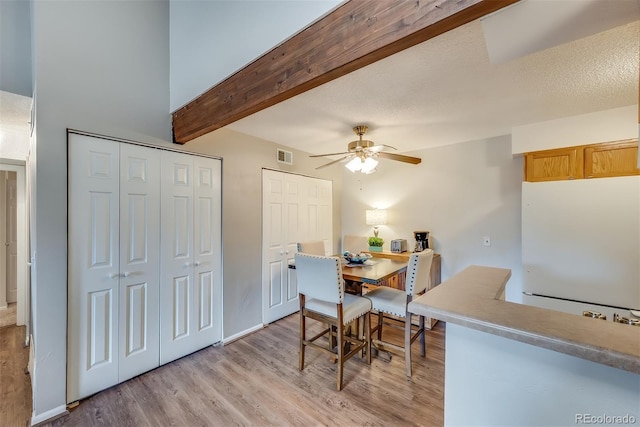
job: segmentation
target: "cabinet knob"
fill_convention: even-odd
[[[192,264],[197,267],[198,266],[200,265],[200,261],[197,261]]]

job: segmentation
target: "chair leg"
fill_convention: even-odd
[[[383,312],[380,310],[378,310],[378,320],[377,318],[378,323],[377,334],[377,338],[379,341],[382,340],[382,335],[383,317]]]
[[[420,330],[419,331],[420,335],[420,339],[421,357],[425,357],[426,352],[425,351],[425,317],[420,315],[419,320],[419,326]]]
[[[305,348],[304,341],[306,338],[306,329],[304,311],[304,296],[300,294],[300,331],[299,336],[300,334],[299,351],[299,370],[302,371],[304,366],[304,358]]]
[[[370,316],[368,312],[364,317],[364,338],[366,342],[365,351],[366,349],[367,364],[371,364],[371,353],[372,349],[371,342],[371,325]]]
[[[405,340],[404,349],[405,355],[406,373],[409,378],[412,376],[411,353],[411,317],[408,313],[405,319]]]
[[[344,352],[345,353],[344,327],[342,324],[342,320],[340,317],[338,320],[339,322],[337,328],[337,342],[338,358],[337,362],[338,366],[337,383],[337,390],[341,392],[343,380]]]

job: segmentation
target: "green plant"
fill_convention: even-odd
[[[379,237],[375,237],[371,236],[373,237],[369,237],[368,242],[370,247],[371,246],[378,247],[382,247],[384,242],[385,241],[381,238]]]

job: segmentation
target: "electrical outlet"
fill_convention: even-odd
[[[491,246],[491,238],[488,236],[484,236],[483,239],[483,246]]]

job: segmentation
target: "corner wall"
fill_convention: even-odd
[[[36,129],[35,184],[34,203],[37,207],[32,228],[36,257],[33,267],[34,282],[32,291],[33,331],[35,349],[32,423],[42,422],[65,411],[66,401],[67,267],[67,162],[66,129],[70,128],[157,144],[169,144],[171,133],[169,109],[169,1],[36,1],[32,3],[35,88]]]
[[[221,129],[184,144],[185,149],[222,157],[223,183],[223,271],[224,329],[223,334],[225,338],[242,333],[262,324],[262,168],[266,168],[321,178],[333,181],[333,254],[338,252],[341,226],[342,196],[342,166],[338,165],[315,171],[316,167],[327,161],[323,159],[312,159],[305,153],[285,147],[284,148],[293,152],[293,166],[276,162],[276,148],[281,146],[230,130]]]
[[[521,185],[523,173],[523,160],[511,156],[511,136],[493,138],[417,151],[409,154],[422,158],[422,164],[414,165],[381,159],[376,173],[369,175],[353,174],[345,169],[342,208],[343,234],[372,235],[372,227],[365,225],[365,209],[386,208],[388,212],[388,224],[380,227],[380,235],[385,241],[384,248],[388,250],[390,240],[397,238],[407,239],[411,251],[415,242],[412,231],[431,230],[435,251],[442,255],[442,277],[443,281],[472,264],[485,265],[512,269],[512,276],[507,286],[506,299],[516,302],[521,302]],[[491,237],[491,247],[483,246],[483,236]]]

